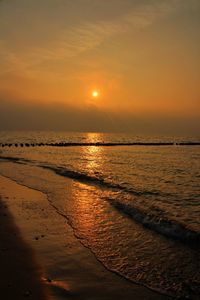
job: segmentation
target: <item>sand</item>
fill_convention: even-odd
[[[1,242],[0,247],[0,261],[1,265],[0,280],[0,287],[1,299],[50,299],[60,300],[61,299],[100,299],[104,300],[115,299],[130,299],[147,300],[170,299],[169,297],[161,295],[142,286],[132,283],[113,273],[106,270],[102,264],[96,260],[93,254],[76,239],[71,228],[67,223],[66,219],[59,215],[49,203],[46,195],[40,192],[21,185],[8,178],[0,176],[0,238]]]
[[[41,280],[42,271],[37,262],[33,251],[23,238],[16,224],[14,219],[7,206],[7,197],[0,197],[0,242],[0,267],[1,265],[0,274],[0,297],[5,300],[10,299],[22,299],[26,298],[33,299],[47,299],[47,292],[45,287]]]

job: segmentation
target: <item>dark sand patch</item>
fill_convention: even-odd
[[[22,238],[13,218],[6,205],[0,197],[0,242],[1,240],[0,249],[0,283],[1,299],[7,300],[8,299],[33,299],[38,300],[43,299],[43,300],[47,299],[45,291],[45,287],[41,280],[41,270],[37,264],[32,251]]]

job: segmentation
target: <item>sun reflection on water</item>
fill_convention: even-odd
[[[104,208],[103,203],[99,203],[99,199],[102,195],[102,191],[96,189],[96,187],[92,185],[88,185],[84,183],[74,182],[74,203],[76,203],[74,210],[76,217],[77,226],[81,229],[81,234],[84,236],[90,236],[91,239],[97,239],[96,228],[98,228],[103,219],[100,220],[99,218],[103,213]],[[82,157],[84,158],[85,162],[85,172],[90,176],[100,178],[104,167],[104,148],[100,146],[89,146],[87,147],[83,147]],[[87,133],[87,143],[97,143],[103,141],[103,135],[99,133]]]
[[[97,133],[89,132],[87,133],[86,134],[86,142],[89,143],[96,143],[101,142],[101,144],[104,140],[104,134],[102,133]]]
[[[104,151],[103,147],[99,146],[89,146],[83,148],[83,156],[86,161],[86,167],[88,174],[95,176],[95,175],[100,174],[104,164]],[[87,142],[90,143],[97,143],[102,141],[103,139],[103,135],[100,133],[88,133],[87,136]]]

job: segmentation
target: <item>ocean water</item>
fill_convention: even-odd
[[[10,177],[26,185],[46,193],[51,204],[71,225],[77,238],[92,251],[98,260],[108,269],[130,280],[144,285],[150,288],[173,296],[194,299],[198,299],[200,292],[200,158],[200,146],[181,146],[175,144],[182,142],[200,142],[199,137],[152,137],[121,134],[79,133],[39,132],[0,132],[0,143],[13,145],[0,147],[0,173]],[[154,145],[98,146],[94,143],[133,143],[135,142],[149,143],[156,142],[171,142],[175,145],[158,146]],[[63,147],[55,146],[46,146],[47,143],[79,143],[84,145]],[[72,186],[70,190],[66,190],[65,181],[69,177],[72,181]],[[6,167],[10,163],[14,164],[13,169]],[[43,143],[41,147],[33,145]],[[16,143],[24,145],[16,147]],[[33,146],[25,146],[25,142]],[[70,192],[70,198],[65,196]]]

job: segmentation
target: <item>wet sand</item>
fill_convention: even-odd
[[[71,228],[67,223],[66,219],[59,215],[53,207],[49,204],[47,196],[40,192],[21,185],[7,178],[0,176],[0,213],[1,217],[0,236],[1,241],[0,252],[1,273],[0,284],[1,295],[3,300],[12,299],[53,299],[57,300],[64,299],[100,299],[104,300],[115,299],[126,299],[151,300],[170,299],[169,297],[161,295],[142,286],[134,284],[111,272],[105,269],[101,263],[97,261],[93,254],[76,239]]]

